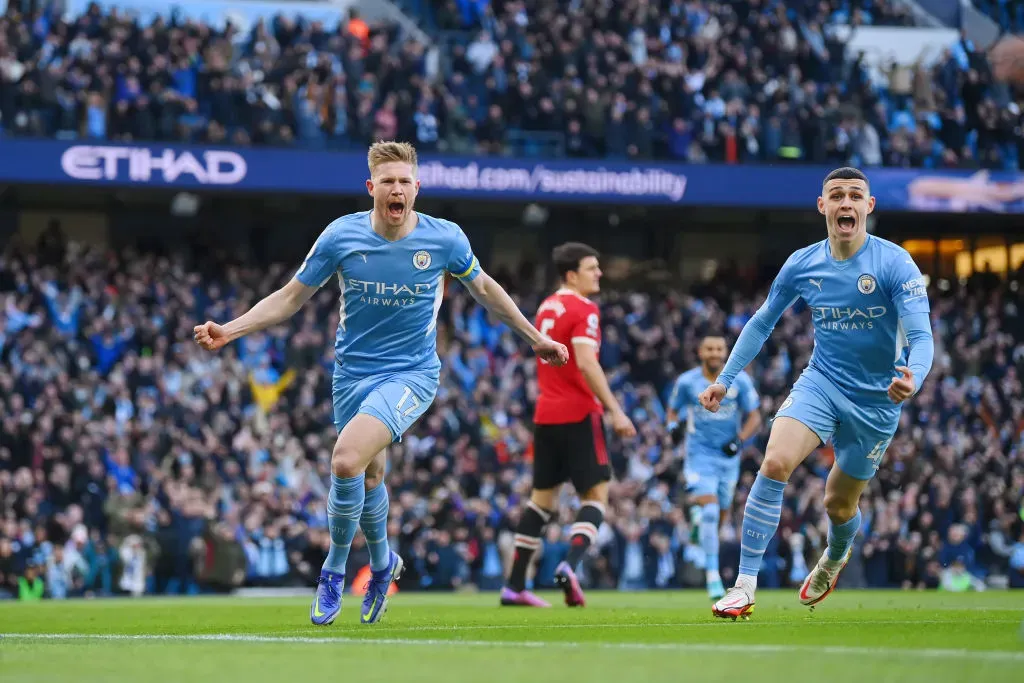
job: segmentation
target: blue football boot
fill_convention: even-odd
[[[344,587],[345,575],[327,570],[322,570],[318,582],[316,593],[310,611],[310,617],[313,625],[329,625],[334,621],[341,609],[342,593]]]
[[[361,620],[362,624],[370,624],[377,623],[384,615],[387,609],[388,601],[387,595],[392,583],[398,580],[404,571],[404,562],[398,554],[392,551],[390,555],[390,564],[388,568],[379,572],[371,572],[371,578],[368,584],[362,607]]]

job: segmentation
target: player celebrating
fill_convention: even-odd
[[[436,351],[436,318],[442,299],[446,272],[463,281],[475,299],[529,342],[537,356],[556,367],[569,359],[566,347],[542,334],[524,317],[507,293],[481,270],[465,235],[456,224],[413,211],[419,188],[416,151],[408,143],[380,142],[369,148],[367,192],[373,197],[373,210],[344,216],[327,225],[291,281],[224,326],[210,321],[195,327],[195,341],[211,351],[248,334],[276,325],[289,318],[335,274],[341,287],[340,317],[335,346],[336,361],[333,379],[334,423],[340,432],[331,457],[332,483],[327,505],[331,544],[310,610],[312,624],[330,625],[340,611],[346,563],[356,529],[362,527],[370,553],[371,577],[364,599],[360,621],[375,624],[386,612],[388,588],[403,572],[403,560],[388,547],[386,530],[389,499],[383,480],[385,451],[427,410],[438,388],[440,363]]]
[[[600,271],[597,251],[585,244],[569,242],[553,249],[553,261],[559,276],[560,288],[541,303],[536,318],[536,326],[571,349],[566,367],[557,369],[543,357],[538,356],[537,377],[540,392],[534,414],[535,429],[532,491],[517,528],[513,566],[500,598],[500,605],[550,607],[548,603],[526,589],[526,573],[534,552],[540,547],[544,527],[555,513],[556,496],[562,483],[570,479],[583,502],[571,530],[570,549],[567,558],[556,567],[555,578],[565,593],[567,606],[584,606],[585,598],[575,574],[575,568],[596,536],[603,519],[611,475],[602,422],[602,406],[609,410],[614,431],[622,437],[636,436],[635,428],[618,403],[599,364],[598,353],[601,336],[598,306],[587,298],[599,292]]]
[[[759,399],[750,377],[741,371],[722,402],[720,410],[713,413],[700,409],[699,394],[716,379],[723,366],[727,351],[725,338],[709,334],[702,340],[698,350],[701,365],[680,375],[675,383],[669,400],[668,427],[675,444],[680,441],[685,430],[687,435],[685,449],[685,476],[691,500],[691,521],[698,528],[701,545],[706,554],[706,583],[709,596],[713,601],[723,597],[725,592],[719,572],[719,529],[725,514],[730,508],[740,472],[739,452],[742,444],[758,430],[762,422],[758,409]]]
[[[797,466],[816,448],[831,439],[835,450],[835,463],[827,479],[824,502],[829,520],[827,548],[798,591],[801,604],[815,606],[830,594],[851,554],[853,542],[861,522],[859,498],[876,471],[898,425],[902,402],[918,392],[931,366],[934,353],[926,288],[920,272],[906,250],[888,241],[866,234],[866,219],[876,206],[866,176],[855,168],[839,168],[826,177],[816,206],[826,219],[827,239],[795,252],[786,262],[772,285],[766,301],[745,326],[718,380],[700,395],[702,406],[715,413],[740,371],[752,361],[786,309],[800,297],[811,310],[815,340],[811,360],[777,413],[762,465],[747,499],[742,527],[740,567],[736,584],[712,608],[717,617],[745,617],[754,609],[756,581],[763,555],[778,526],[786,483]]]

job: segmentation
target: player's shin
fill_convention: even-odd
[[[332,475],[332,487],[328,497],[327,512],[331,541],[331,546],[323,568],[330,571],[344,575],[352,540],[359,525],[365,498],[364,480],[365,475],[361,474],[357,477],[343,478]]]
[[[382,480],[376,487],[366,492],[361,516],[359,521],[359,525],[365,537],[370,557],[370,564],[371,570],[378,572],[385,570],[390,566],[390,550],[387,534],[387,528],[389,508],[389,495],[385,485]]]
[[[520,592],[526,590],[526,575],[531,560],[535,552],[540,548],[543,529],[552,516],[552,512],[542,508],[531,500],[527,504],[521,516],[514,539],[515,547],[515,553],[513,563],[507,584],[513,591]]]
[[[744,587],[751,596],[754,592],[761,562],[769,543],[776,531],[780,520],[785,483],[770,478],[759,472],[747,499],[742,526],[740,566],[736,585]]]
[[[570,549],[565,562],[575,571],[580,561],[592,543],[596,540],[597,534],[604,517],[604,507],[601,503],[594,501],[586,501],[582,505],[571,528]]]
[[[706,504],[701,507],[701,515],[700,538],[701,545],[706,555],[706,572],[708,582],[720,581],[719,570],[719,537],[720,505],[716,502]]]
[[[829,524],[826,555],[828,560],[838,564],[842,562],[853,543],[862,521],[862,515],[858,507],[855,515],[847,521],[837,524],[829,517]]]

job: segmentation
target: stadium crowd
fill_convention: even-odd
[[[335,440],[330,397],[333,332],[338,320],[337,289],[329,284],[287,325],[245,339],[213,355],[190,343],[194,322],[234,317],[292,275],[291,265],[261,266],[203,250],[162,255],[97,249],[66,242],[55,224],[34,245],[10,244],[0,261],[0,596],[27,599],[92,595],[225,591],[240,586],[311,586],[329,547],[325,505],[331,448]],[[930,292],[937,348],[935,366],[925,386],[904,411],[900,430],[863,501],[865,520],[843,586],[967,589],[994,586],[1024,587],[1024,327],[1019,272],[1004,282],[983,276]],[[457,283],[449,285],[437,324],[443,378],[435,405],[390,454],[391,542],[407,561],[401,589],[499,588],[512,554],[512,531],[529,486],[531,405],[536,395],[534,361],[503,326],[488,318]],[[764,280],[730,272],[683,293],[607,292],[601,296],[604,331],[600,356],[614,389],[639,429],[634,441],[610,443],[616,478],[605,523],[582,565],[583,584],[615,590],[703,586],[703,554],[688,525],[681,467],[664,427],[664,398],[676,374],[696,364],[695,350],[702,333],[723,331],[733,339],[766,292]],[[787,495],[779,534],[766,555],[762,586],[799,584],[824,544],[827,520],[820,502],[831,453],[824,447],[796,473]],[[812,335],[806,311],[789,311],[750,370],[770,418],[811,353]],[[744,449],[744,474],[723,532],[723,580],[731,584],[738,559],[737,525],[768,433],[763,430]],[[566,492],[540,551],[532,584],[549,587],[555,565],[564,557],[576,500]],[[528,264],[518,273],[497,273],[531,314],[545,291],[543,272]],[[347,571],[355,588],[369,558],[358,535]]]
[[[1018,169],[1024,153],[1022,96],[993,81],[986,55],[965,38],[950,45],[932,62],[869,69],[862,57],[846,55],[849,25],[902,25],[912,21],[901,5],[880,0],[810,2],[677,0],[604,2],[596,0],[518,0],[433,3],[406,2],[427,19],[442,50],[438,60],[394,25],[369,25],[356,14],[334,27],[277,17],[244,33],[232,26],[223,31],[181,16],[140,26],[127,11],[105,14],[97,7],[67,21],[44,10],[20,15],[12,2],[0,23],[0,121],[4,134],[109,140],[149,140],[340,149],[360,148],[375,139],[408,139],[425,151],[486,154],[554,155],[709,162],[798,161],[837,165]]]

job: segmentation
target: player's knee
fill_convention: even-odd
[[[356,477],[365,472],[366,467],[362,457],[358,450],[344,444],[339,441],[335,446],[331,460],[331,468],[334,475],[339,478],[347,478]]]
[[[826,491],[824,499],[824,504],[829,518],[835,523],[843,523],[853,518],[856,514],[858,506],[858,500],[851,500],[846,496],[840,494],[833,491]]]
[[[769,445],[760,469],[760,473],[767,477],[776,481],[787,482],[792,474],[794,468],[789,459],[780,450]]]

